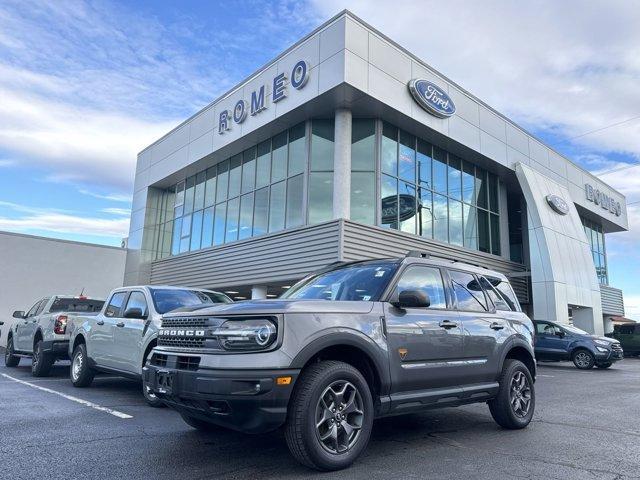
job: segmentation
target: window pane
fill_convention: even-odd
[[[253,236],[265,234],[268,230],[269,195],[269,188],[263,188],[255,192],[255,198]]]
[[[399,158],[399,177],[404,180],[414,183],[416,183],[416,163],[415,142],[415,137],[405,132],[400,131]]]
[[[239,221],[239,200],[241,200],[237,197],[228,201],[227,212],[227,217],[225,239],[225,243],[227,243],[238,239]]]
[[[433,238],[444,242],[448,242],[448,218],[447,197],[437,194],[433,194]]]
[[[222,203],[215,206],[214,232],[213,237],[213,241],[214,245],[220,245],[224,243],[225,237],[226,203]]]
[[[184,202],[184,214],[192,213],[193,209],[194,201],[195,179],[195,176],[191,176],[186,180],[186,184]]]
[[[402,275],[398,283],[397,289],[399,293],[405,290],[417,290],[422,291],[428,295],[430,302],[429,308],[438,308],[443,309],[447,307],[444,286],[441,274],[439,269],[430,267],[409,267]]]
[[[301,123],[289,130],[289,163],[288,176],[290,177],[305,171],[306,161],[305,134],[305,123]]]
[[[453,199],[449,199],[449,243],[462,246],[463,244],[462,217],[462,203]]]
[[[175,197],[175,206],[178,206],[183,205],[184,201],[184,196],[185,182],[183,181],[179,182],[176,186]]]
[[[448,186],[449,196],[460,201],[462,197],[461,172],[461,160],[453,155],[449,155],[448,176]]]
[[[432,192],[426,188],[419,188],[419,209],[418,234],[429,239],[433,237],[433,217]]]
[[[260,143],[257,147],[257,161],[256,184],[256,188],[260,188],[266,186],[270,183],[270,171],[271,167],[270,140]]]
[[[287,181],[287,192],[286,215],[286,227],[289,228],[295,227],[303,224],[303,175],[299,175],[291,178]]]
[[[450,274],[452,281],[454,292],[457,299],[458,309],[472,311],[488,311],[485,297],[481,287],[478,281],[473,275],[467,273],[451,270]]]
[[[446,152],[434,146],[433,151],[433,187],[435,191],[447,195],[447,175]]]
[[[230,160],[229,180],[228,195],[229,199],[233,198],[239,195],[240,191],[241,175],[241,171],[242,155],[234,155]]]
[[[148,315],[148,308],[146,300],[145,294],[139,291],[133,291],[130,295],[127,301],[127,305],[125,311],[130,309],[139,308],[143,315]]]
[[[197,250],[201,248],[202,227],[203,217],[203,211],[199,210],[193,214],[192,221],[191,235],[190,250]]]
[[[254,194],[250,193],[242,196],[241,198],[240,213],[240,220],[239,239],[248,238],[252,236],[254,199]]]
[[[499,209],[498,182],[496,175],[489,174],[488,176],[489,184],[488,182],[489,200],[489,206],[491,211],[498,213]]]
[[[272,158],[271,181],[274,183],[283,179],[286,177],[287,161],[287,131],[286,131],[272,138]]]
[[[486,209],[488,204],[487,191],[486,172],[480,169],[476,169],[476,187],[475,191],[476,195],[476,202],[479,207]]]
[[[309,174],[309,197],[308,201],[309,215],[309,224],[318,223],[332,219],[333,193],[333,172],[315,172]]]
[[[285,221],[285,195],[286,185],[284,181],[271,186],[271,192],[269,216],[269,232],[278,231],[284,229]]]
[[[204,171],[196,174],[196,181],[194,201],[194,210],[201,210],[204,206],[205,186],[206,176],[206,172]]]
[[[417,160],[418,178],[422,185],[423,186],[429,189],[433,189],[432,178],[432,162],[431,158],[432,154],[432,145],[419,139],[417,145]]]
[[[182,218],[179,218],[174,221],[171,249],[171,255],[177,255],[180,251],[180,244],[181,232]]]
[[[351,177],[351,219],[355,221],[373,225],[375,222],[375,172],[352,172]]]
[[[478,220],[478,250],[485,252],[490,252],[489,231],[489,225],[488,212],[481,210],[477,210]]]
[[[394,178],[386,175],[382,175],[381,184],[381,225],[384,227],[396,229],[398,228],[397,188],[397,180]]]
[[[209,207],[215,203],[216,183],[217,178],[216,175],[216,167],[212,167],[207,170],[207,177],[205,191],[205,207]]]
[[[464,244],[467,248],[478,249],[477,217],[477,210],[475,207],[465,204],[463,208],[464,220]]]
[[[188,251],[190,247],[191,217],[193,216],[189,215],[185,215],[182,220],[182,227],[181,234],[180,245],[179,249],[180,253]]]
[[[256,156],[256,147],[244,151],[243,154],[242,179],[242,193],[245,193],[253,191],[255,187],[256,165],[255,154]]]
[[[205,248],[211,246],[213,242],[213,233],[214,211],[214,207],[211,207],[204,210],[203,219],[202,233],[201,248]]]
[[[357,171],[375,171],[375,121],[372,119],[353,119],[352,124],[352,170]]]
[[[388,173],[397,177],[398,167],[398,142],[397,144],[398,129],[386,123],[383,124],[381,166],[382,172]]]
[[[170,221],[165,224],[164,229],[163,241],[161,250],[160,254],[160,258],[163,258],[171,254],[171,247],[173,227],[173,221]]]
[[[464,162],[463,168],[462,179],[462,189],[463,201],[470,204],[474,202],[474,186],[475,182],[474,175],[474,166],[468,162]]]
[[[227,200],[228,178],[229,161],[223,161],[218,165],[217,176],[217,180],[216,203],[217,203]]]
[[[415,234],[416,230],[416,189],[415,185],[403,181],[399,181],[399,208],[400,230],[409,233]]]
[[[334,153],[334,119],[318,119],[312,121],[311,157],[311,171],[333,171]]]
[[[499,220],[499,216],[491,213],[490,217],[491,239],[491,253],[495,255],[500,255],[501,250],[500,245],[500,235]]]

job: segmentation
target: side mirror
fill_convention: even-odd
[[[124,316],[124,318],[137,319],[143,319],[147,316],[145,316],[140,308],[129,308],[125,311]]]
[[[16,310],[17,311],[14,311],[12,316],[17,319],[21,319],[25,318],[25,313],[24,311],[20,311]]]
[[[430,300],[429,296],[426,292],[419,290],[402,290],[398,295],[397,299],[391,302],[394,306],[401,309],[410,308],[426,308],[430,306]]]

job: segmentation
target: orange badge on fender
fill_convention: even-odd
[[[398,350],[401,360],[404,360],[408,352],[409,351],[405,348],[399,348]]]

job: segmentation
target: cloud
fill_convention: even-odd
[[[123,195],[114,193],[104,194],[98,193],[91,191],[83,189],[79,189],[78,192],[84,195],[87,195],[99,199],[112,201],[119,202],[126,202],[130,203],[132,201],[132,197],[129,195]]]
[[[6,168],[14,166],[17,163],[13,160],[5,159],[0,159],[0,168]]]
[[[125,217],[113,219],[106,219],[55,213],[40,213],[19,218],[9,218],[0,216],[0,230],[11,231],[25,233],[36,231],[44,231],[62,233],[69,233],[85,235],[97,235],[107,237],[112,237],[121,238],[126,236],[129,228],[129,218]]]
[[[630,318],[637,321],[640,321],[640,295],[625,295],[624,299],[625,309],[625,317]]]
[[[131,211],[130,209],[120,208],[105,208],[101,210],[101,212],[114,215],[127,217],[130,215]]]

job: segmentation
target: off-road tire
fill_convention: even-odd
[[[75,347],[72,357],[72,362],[70,370],[70,378],[73,385],[80,388],[87,387],[92,383],[95,375],[95,371],[89,367],[86,346],[83,342]],[[77,358],[80,354],[82,357],[81,361]],[[80,361],[80,364],[76,366],[76,361]]]
[[[15,355],[15,352],[13,346],[13,336],[9,337],[5,351],[5,366],[13,368],[18,366],[20,361],[20,357]]]
[[[156,396],[156,395],[151,393],[148,388],[145,380],[143,375],[142,385],[142,389],[143,395],[148,405],[154,408],[161,408],[166,406],[163,401]],[[146,365],[147,361],[151,354],[151,349],[146,357],[143,365]]]
[[[52,355],[43,351],[43,340],[38,340],[34,346],[32,358],[32,369],[31,367],[32,376],[37,377],[44,377],[48,376],[55,359]]]
[[[495,422],[502,427],[508,429],[521,429],[526,427],[530,422],[533,416],[535,409],[535,392],[534,383],[530,372],[526,365],[519,360],[511,359],[506,359],[504,363],[502,372],[499,379],[499,388],[498,395],[492,400],[488,402],[490,412]],[[523,375],[529,390],[529,404],[528,409],[525,415],[519,414],[514,404],[514,393],[512,390],[512,384],[516,378],[522,378]]]
[[[596,361],[595,356],[588,350],[583,348],[579,348],[573,352],[572,357],[572,361],[577,368],[583,370],[588,370],[592,369],[595,365]]]
[[[350,364],[338,361],[323,361],[312,365],[303,370],[295,385],[289,405],[287,420],[285,427],[285,439],[294,458],[304,465],[314,469],[326,471],[343,469],[352,464],[366,448],[371,434],[374,414],[373,403],[370,388],[362,374]],[[354,440],[344,452],[332,453],[327,450],[320,438],[316,424],[316,414],[321,395],[331,386],[340,382],[347,382],[354,388],[359,397],[361,420],[360,432]]]

